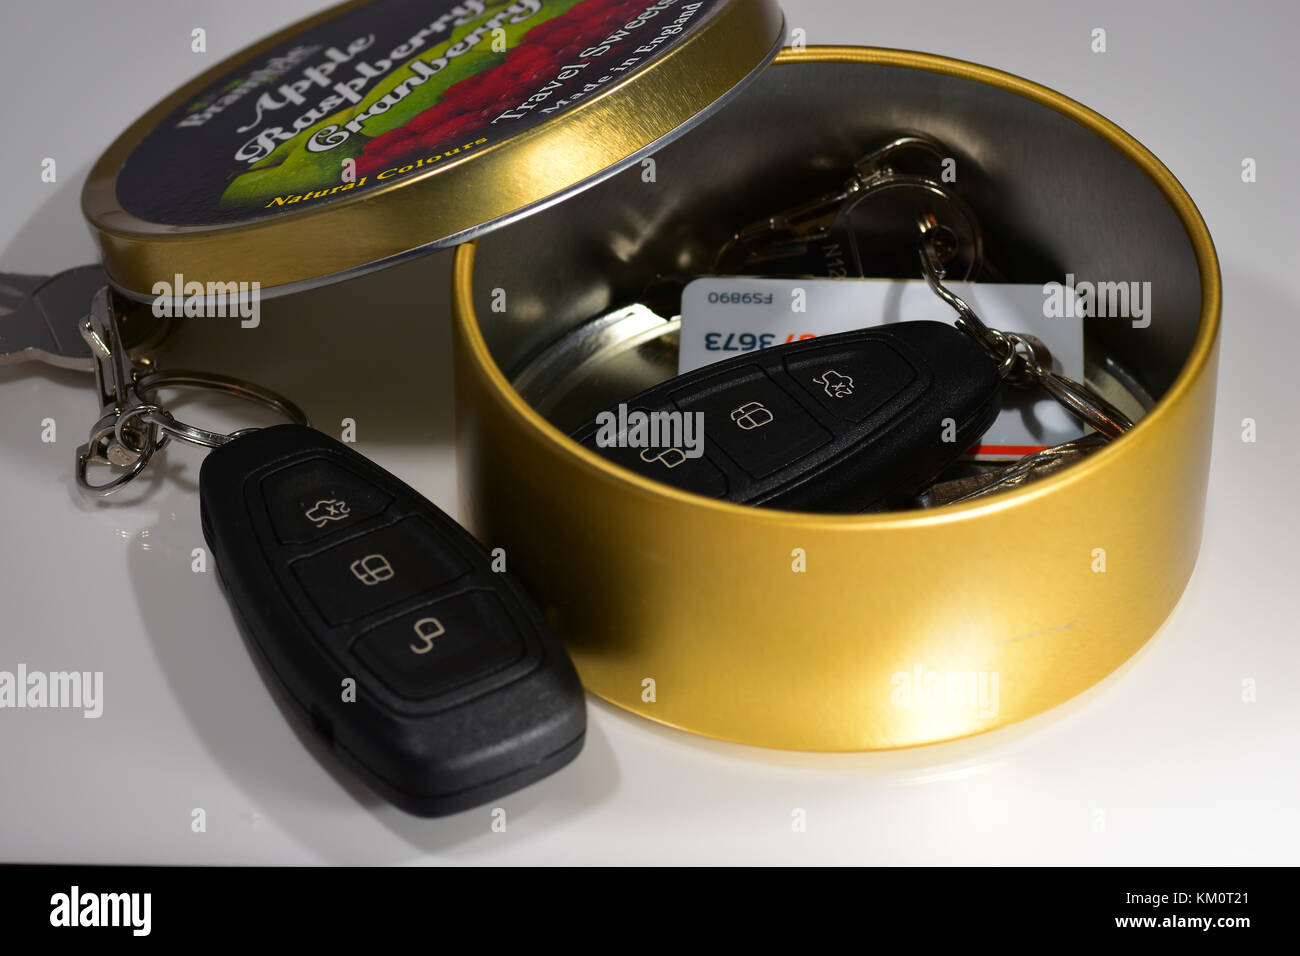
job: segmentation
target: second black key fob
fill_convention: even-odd
[[[466,530],[398,479],[337,441],[302,425],[281,425],[245,434],[216,449],[205,460],[199,477],[204,534],[245,636],[290,705],[336,755],[387,800],[417,815],[444,815],[495,799],[551,774],[579,754],[585,735],[585,700],[574,667],[539,609],[515,579],[492,569],[492,558]]]
[[[853,513],[885,507],[892,499],[913,494],[969,449],[992,424],[1000,409],[1001,376],[983,349],[955,327],[940,322],[915,321],[826,336],[755,351],[678,376],[628,399],[620,409],[606,411],[572,435],[575,439],[621,466],[683,489],[739,503],[794,510]],[[696,447],[673,443],[678,436],[703,437]],[[691,426],[702,420],[703,436],[693,435]]]

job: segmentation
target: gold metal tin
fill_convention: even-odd
[[[770,63],[784,39],[784,22],[777,0],[733,0],[700,29],[648,65],[583,103],[547,122],[458,159],[346,199],[238,223],[215,226],[173,226],[142,220],[122,208],[116,193],[118,172],[136,145],[170,114],[226,75],[296,35],[367,2],[355,0],[295,24],[231,56],[158,103],[112,143],[91,170],[82,194],[82,210],[100,247],[104,269],[118,290],[138,298],[152,298],[152,285],[177,273],[204,280],[259,282],[262,296],[292,292],[320,281],[338,281],[411,256],[454,245],[562,199],[637,160],[644,153],[700,121]]]
[[[825,751],[875,750],[943,741],[1002,727],[1059,705],[1099,681],[1135,653],[1169,615],[1189,579],[1199,549],[1211,442],[1220,304],[1219,273],[1211,239],[1190,198],[1165,167],[1135,140],[1098,114],[1044,87],[995,70],[935,56],[865,48],[822,48],[782,54],[762,80],[779,86],[822,63],[876,70],[890,89],[904,89],[915,78],[953,77],[963,90],[1012,93],[1007,109],[1043,107],[1063,116],[1139,172],[1140,188],[1156,188],[1187,255],[1178,288],[1190,304],[1184,343],[1174,348],[1158,337],[1145,340],[1168,353],[1150,362],[1153,376],[1167,375],[1159,402],[1135,430],[1086,461],[1032,486],[985,501],[930,511],[861,516],[825,516],[747,508],[689,495],[625,472],[571,441],[518,396],[492,354],[504,338],[543,337],[547,310],[537,306],[504,333],[494,330],[507,319],[484,308],[493,284],[511,284],[499,272],[483,275],[484,243],[509,239],[515,257],[533,253],[526,237],[498,235],[459,249],[454,280],[459,455],[464,513],[481,540],[506,547],[511,567],[529,582],[570,647],[585,685],[598,696],[650,719],[712,737],[770,747]],[[907,679],[931,674],[996,675],[999,691],[996,714],[961,707],[900,705],[898,690]],[[583,215],[589,193],[563,207],[572,222]],[[791,570],[798,553],[806,555],[806,572]],[[698,143],[717,118],[687,137]],[[761,82],[740,100],[764,95]]]

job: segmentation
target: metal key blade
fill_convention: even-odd
[[[99,266],[82,266],[45,279],[23,297],[12,302],[12,311],[0,318],[0,363],[10,364],[35,359],[60,367],[91,371],[95,366],[89,347],[82,338],[79,327],[86,317],[95,291],[106,284],[106,278]],[[2,276],[0,281],[8,293],[21,293],[24,282],[31,280],[30,276]]]
[[[1005,466],[982,471],[978,473],[933,484],[915,499],[920,506],[930,508],[975,500],[1041,479],[1085,458],[1106,444],[1107,439],[1098,433],[1029,454]]]
[[[27,299],[48,277],[43,275],[37,275],[18,273],[0,273],[0,315],[7,315],[11,313]]]
[[[81,335],[94,294],[109,284],[104,272],[99,265],[86,265],[66,270],[50,277],[38,277],[22,274],[0,274],[0,365],[36,360],[58,367],[90,372],[96,367],[90,347]],[[148,310],[136,310],[138,315],[120,319],[125,347],[130,352],[155,345],[170,330],[171,320],[156,318]]]

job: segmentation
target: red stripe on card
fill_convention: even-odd
[[[968,454],[1013,455],[1019,456],[1034,453],[1043,450],[1050,446],[1006,445],[976,445]]]

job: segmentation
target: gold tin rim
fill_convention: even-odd
[[[249,222],[209,226],[175,226],[149,222],[127,212],[116,200],[116,174],[145,135],[187,100],[229,72],[297,34],[372,1],[349,0],[293,24],[233,54],[164,98],[118,136],[93,166],[81,193],[82,212],[101,250],[102,263],[113,285],[129,296],[149,299],[153,282],[178,274],[259,282],[262,296],[285,294],[325,282],[339,281],[467,240],[565,199],[613,174],[705,119],[770,64],[784,41],[785,25],[777,0],[732,0],[700,29],[646,67],[558,117],[457,160],[360,195]],[[564,162],[528,163],[528,156],[564,156]]]
[[[939,55],[903,50],[828,45],[781,51],[774,61],[775,65],[805,62],[856,63],[917,69],[985,83],[1025,97],[1065,115],[1115,146],[1156,185],[1179,217],[1191,242],[1201,279],[1201,309],[1193,347],[1172,384],[1134,430],[1071,467],[1032,484],[980,501],[944,506],[933,510],[862,515],[836,515],[754,508],[684,492],[620,468],[569,438],[523,400],[497,365],[478,326],[472,291],[476,241],[457,248],[453,279],[453,320],[464,335],[466,346],[516,418],[558,444],[585,469],[615,477],[648,496],[665,496],[707,510],[736,515],[769,525],[796,525],[802,527],[932,527],[978,515],[994,514],[1086,479],[1121,453],[1134,436],[1154,430],[1191,389],[1209,361],[1219,333],[1222,291],[1218,260],[1209,231],[1194,201],[1165,165],[1130,134],[1094,110],[1050,88],[1005,71]]]

